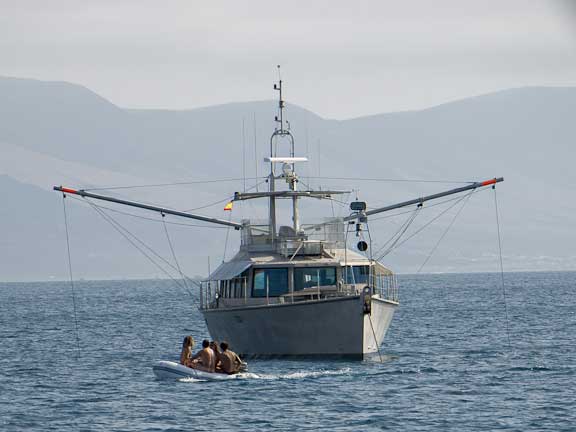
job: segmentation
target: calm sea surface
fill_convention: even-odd
[[[401,304],[382,348],[384,363],[376,358],[363,361],[315,360],[253,360],[248,367],[258,377],[221,382],[183,381],[156,381],[150,365],[157,359],[177,359],[183,335],[192,334],[197,341],[209,335],[192,298],[167,281],[105,281],[76,283],[81,356],[77,359],[72,300],[68,283],[22,283],[0,284],[0,431],[40,430],[69,431],[287,430],[407,430],[411,431],[526,430],[575,431],[576,423],[576,273],[517,273],[506,275],[511,347],[508,346],[503,298],[498,274],[407,276],[400,278]]]

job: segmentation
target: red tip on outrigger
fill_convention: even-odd
[[[488,180],[481,183],[481,186],[486,186],[491,185],[497,183],[497,179],[495,177],[494,179]]]
[[[66,193],[77,194],[78,192],[77,190],[60,186],[54,186],[53,189],[57,191],[62,191],[60,192]]]

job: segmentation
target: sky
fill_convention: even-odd
[[[275,97],[271,83],[277,79],[276,64],[281,64],[287,100],[309,109],[326,118],[344,119],[377,113],[424,108],[457,99],[511,87],[532,86],[576,86],[576,0],[511,0],[365,1],[226,1],[72,0],[0,0],[0,75],[73,82],[83,85],[122,107],[184,109],[231,102],[270,99]]]

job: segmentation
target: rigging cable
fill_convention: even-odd
[[[257,113],[253,112],[253,129],[254,149],[254,160],[255,174],[255,178],[258,179],[258,166],[257,145],[257,135],[256,118],[256,114]],[[258,193],[258,185],[256,185],[256,190]]]
[[[369,318],[369,320],[373,335],[375,344],[376,346],[380,361],[380,363],[383,363],[383,360],[379,345],[378,344],[377,338],[376,335],[372,321],[371,316],[371,314],[368,314]]]
[[[229,239],[230,229],[231,227],[228,226],[227,228],[225,240],[223,255],[222,262],[223,263],[225,262],[227,249]],[[231,211],[229,211],[229,215],[228,220],[229,222],[231,219]]]
[[[507,298],[505,286],[503,265],[502,250],[500,229],[499,216],[497,197],[495,184],[491,187],[494,191],[494,199],[495,209],[497,228],[498,240],[499,256],[500,270],[502,289],[503,296],[505,309],[506,323],[508,346],[509,350],[511,350],[511,346],[509,324],[509,319],[507,302]]]
[[[144,220],[160,223],[162,222],[156,219],[128,212],[121,211],[117,209],[99,204],[98,205],[91,203],[101,209],[105,209],[111,212]],[[164,222],[166,224],[182,226],[191,227],[207,228],[212,229],[228,229],[224,226],[203,225],[197,224],[183,223],[168,221]],[[70,197],[78,201],[83,203],[88,201],[78,198]]]
[[[163,267],[157,262],[142,248],[133,240],[135,240],[141,244],[157,257],[163,261],[169,266],[174,269],[177,270],[171,263],[161,256],[145,243],[129,231],[109,215],[108,215],[96,205],[88,200],[86,200],[100,216],[106,220],[119,233],[154,265],[174,282],[177,287],[185,289],[181,283],[177,280]],[[132,235],[132,238],[128,237]],[[191,296],[193,295],[188,292]],[[189,278],[189,280],[194,281]]]
[[[419,274],[423,268],[427,263],[440,244],[451,228],[471,197],[471,194],[467,194],[461,201],[463,201],[462,205],[455,214],[453,218],[447,227],[434,246],[429,253],[425,260],[421,265],[416,273]]]
[[[393,182],[398,182],[421,183],[443,183],[466,184],[473,184],[473,181],[464,181],[442,180],[429,180],[407,179],[378,178],[370,178],[348,177],[333,177],[311,176],[307,178],[315,179],[334,180],[357,181],[370,181]]]
[[[137,185],[123,186],[118,186],[95,188],[85,188],[82,190],[87,191],[114,190],[126,189],[147,188],[157,187],[176,186],[185,185],[200,184],[204,184],[224,182],[230,182],[244,180],[243,178],[222,178],[224,179],[204,180],[191,181],[177,182],[168,183],[148,184]],[[245,179],[256,180],[264,178],[265,177],[254,177]]]
[[[202,209],[213,206],[220,203],[229,202],[229,201],[234,198],[228,197],[221,200],[216,201],[212,203],[198,207],[193,208],[184,210],[186,212],[194,211],[197,210]],[[256,188],[260,185],[267,182],[268,178],[266,177],[265,179],[259,182],[247,189],[246,188],[246,192],[248,192]]]
[[[165,214],[161,213],[164,231],[170,248],[173,259],[176,266],[184,284],[184,287],[188,294],[192,297],[192,293],[190,291],[187,281],[187,279],[183,273],[180,266],[176,256],[175,252],[165,221]]]
[[[190,282],[198,287],[200,286],[198,282],[181,271],[166,259],[160,255],[152,248],[123,226],[116,220],[102,210],[103,208],[115,211],[114,209],[98,205],[85,198],[82,199],[71,197],[79,201],[88,203],[92,208],[131,244],[147,258],[151,262],[172,280],[179,288],[183,288],[173,276],[160,265],[130,238],[130,236],[137,242],[147,249],[159,259],[174,270],[180,272],[183,277],[183,283],[188,286],[186,282]],[[117,211],[117,212],[131,216],[138,217],[137,215]],[[150,218],[142,218],[147,220],[158,221]],[[183,224],[171,223],[173,224],[190,226],[188,224]],[[190,291],[186,291],[194,299],[194,297]],[[122,232],[123,229],[126,233]]]
[[[382,255],[377,258],[377,262],[378,261],[391,252],[402,237],[406,232],[415,219],[419,212],[423,207],[420,203],[411,213],[409,217],[406,220],[399,228],[390,238],[386,243],[376,251],[374,255],[380,254],[383,249],[390,243],[391,243]]]
[[[402,241],[402,242],[398,243],[394,249],[396,249],[404,244],[422,231],[446,213],[464,199],[468,194],[460,198],[453,204],[444,210],[429,221],[424,225]],[[474,190],[468,193],[471,194],[478,192],[485,189],[480,189],[478,190]],[[383,259],[384,255],[378,258],[377,260]],[[392,252],[391,250],[387,253]]]
[[[370,264],[369,269],[369,282],[371,280],[372,290],[374,290],[376,283],[375,284],[376,279],[376,275],[374,274],[375,268],[373,259],[372,246],[372,239],[368,222],[366,222],[366,231],[368,236],[369,244],[369,258]],[[374,342],[379,356],[380,363],[383,363],[383,360],[379,344],[376,335],[371,317],[371,311],[368,315],[372,332],[374,338]],[[362,231],[361,233],[361,238],[364,238]]]
[[[449,202],[456,201],[460,201],[463,196],[458,196],[451,198],[431,204],[427,204],[425,209],[430,209],[430,208],[442,205]],[[407,211],[404,211],[384,216],[377,217],[369,219],[373,222],[374,221],[386,219],[398,216],[403,214],[412,213],[412,209]],[[476,193],[484,190],[488,188],[477,189],[471,192]]]
[[[75,330],[77,353],[77,359],[81,358],[80,357],[80,350],[79,331],[77,315],[77,311],[75,289],[73,278],[70,247],[69,233],[68,224],[68,220],[66,208],[66,196],[67,195],[63,194],[63,209],[65,226],[67,250],[68,264],[70,283],[72,294],[73,305],[75,325]]]
[[[242,121],[242,168],[243,188],[243,192],[246,192],[246,142],[245,123],[245,119],[243,116]]]

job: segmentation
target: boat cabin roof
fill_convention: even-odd
[[[231,279],[239,275],[251,267],[261,268],[272,267],[339,267],[347,265],[369,265],[371,261],[364,256],[350,249],[336,249],[319,256],[296,256],[292,259],[281,254],[261,253],[248,253],[241,251],[233,257],[230,261],[223,263],[213,272],[209,276],[208,280],[224,280]],[[392,273],[379,263],[378,266],[386,273]]]

